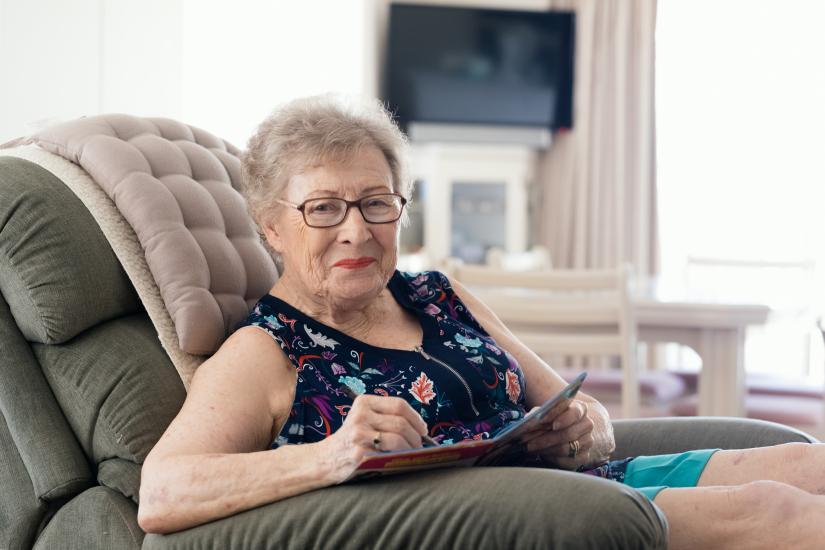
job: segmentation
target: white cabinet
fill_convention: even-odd
[[[514,145],[433,143],[421,144],[412,143],[412,177],[425,183],[420,199],[423,203],[423,247],[431,263],[435,265],[455,252],[454,243],[457,237],[464,241],[487,238],[491,232],[502,232],[501,243],[508,252],[522,252],[528,246],[528,208],[529,186],[535,171],[536,153],[530,146]],[[467,202],[484,196],[487,203],[474,210],[458,204],[455,199],[463,196]],[[466,221],[470,217],[483,218],[483,224],[493,225],[480,232],[478,224],[456,224],[462,217]],[[501,191],[486,193],[478,187],[485,184],[499,186]],[[494,198],[503,194],[503,202]],[[479,242],[476,246],[485,247],[485,242]]]

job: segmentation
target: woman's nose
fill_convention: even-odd
[[[339,239],[352,242],[362,242],[371,239],[371,233],[370,224],[364,218],[359,208],[353,205],[347,212],[344,219],[339,226]]]

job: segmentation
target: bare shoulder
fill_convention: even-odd
[[[288,416],[295,390],[296,372],[270,335],[257,327],[243,327],[230,336],[217,352],[199,367],[193,378],[183,407],[147,458],[174,455],[206,453],[230,453],[249,452],[266,449],[274,436]]]
[[[257,327],[247,326],[238,330],[230,336],[213,356],[196,371],[196,377],[209,378],[224,384],[235,385],[247,391],[260,392],[266,398],[271,412],[275,413],[280,412],[285,401],[291,406],[295,387],[296,371],[270,334]]]

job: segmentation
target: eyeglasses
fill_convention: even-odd
[[[309,199],[300,204],[296,204],[276,198],[276,202],[298,209],[302,214],[305,222],[309,227],[320,228],[326,228],[335,226],[343,222],[350,208],[357,207],[366,222],[373,224],[383,224],[395,222],[400,218],[404,207],[408,200],[396,193],[371,194],[354,201],[350,201],[335,197],[323,197]]]

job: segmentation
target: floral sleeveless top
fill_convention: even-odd
[[[515,359],[497,345],[479,324],[455,293],[446,277],[439,272],[407,273],[395,271],[387,286],[397,302],[417,317],[423,329],[423,342],[412,351],[376,347],[350,337],[305,315],[289,304],[271,295],[263,296],[241,326],[257,326],[271,335],[297,370],[297,384],[294,402],[288,420],[271,446],[316,442],[328,437],[341,426],[352,404],[344,385],[356,393],[401,397],[419,412],[428,425],[430,437],[443,444],[468,439],[488,439],[506,424],[525,415],[525,379]]]

